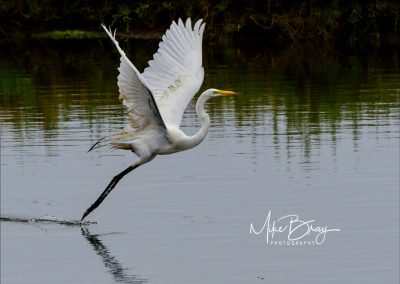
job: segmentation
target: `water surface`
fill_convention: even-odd
[[[212,125],[205,141],[194,149],[170,156],[159,157],[124,178],[105,202],[87,218],[98,223],[82,227],[40,222],[1,222],[1,281],[7,283],[231,283],[399,283],[399,161],[400,75],[395,55],[362,57],[327,54],[306,55],[294,52],[278,54],[265,52],[253,54],[236,49],[223,52],[217,48],[205,51],[206,78],[202,89],[213,87],[238,91],[242,94],[233,98],[219,98],[207,103]],[[28,219],[43,216],[76,220],[103,190],[113,176],[135,160],[133,153],[103,149],[85,153],[98,138],[121,129],[124,122],[124,110],[117,98],[116,82],[118,58],[108,41],[75,41],[37,41],[30,46],[9,51],[3,50],[0,58],[1,130],[1,215]],[[261,229],[270,210],[273,219],[292,214],[341,231],[328,233],[322,245],[268,245],[265,232],[259,235],[249,234],[250,223]],[[137,41],[121,43],[141,70],[158,43]],[[192,103],[185,114],[182,129],[192,135],[199,129]],[[285,240],[285,234],[276,234],[276,240]]]

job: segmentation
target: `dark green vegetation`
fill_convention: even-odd
[[[400,45],[399,32],[400,1],[394,0],[390,1],[380,0],[353,1],[343,0],[329,1],[317,0],[313,1],[299,0],[288,1],[276,0],[268,0],[238,1],[232,0],[212,1],[204,0],[190,1],[186,0],[170,1],[121,0],[117,1],[71,0],[30,0],[8,1],[0,0],[0,34],[2,38],[15,39],[34,37],[98,37],[101,22],[111,25],[128,36],[158,37],[174,19],[190,17],[195,19],[202,18],[208,23],[206,36],[210,41],[232,41],[249,42],[253,45],[268,44],[269,48],[300,44],[304,42],[316,44],[320,46],[334,46],[338,45],[352,48],[364,44],[374,47],[385,45]]]

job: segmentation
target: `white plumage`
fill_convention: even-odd
[[[205,24],[201,24],[201,20],[197,21],[193,30],[190,18],[184,24],[180,19],[177,25],[174,21],[170,28],[162,38],[157,52],[154,56],[154,59],[149,61],[149,66],[144,70],[143,75],[144,79],[149,83],[161,112],[165,123],[169,126],[174,126],[179,128],[184,111],[191,100],[200,88],[203,82],[204,74],[204,70],[202,66],[202,41]]]
[[[83,214],[82,220],[99,205],[112,190],[123,176],[139,166],[150,161],[157,155],[174,153],[192,148],[199,144],[206,136],[210,123],[210,119],[204,109],[205,102],[212,97],[237,94],[234,92],[215,89],[209,89],[202,93],[196,104],[196,112],[201,125],[200,129],[194,136],[188,136],[179,129],[184,111],[191,100],[201,87],[204,77],[204,70],[202,66],[202,41],[205,24],[199,19],[192,28],[190,17],[185,24],[179,18],[178,23],[173,22],[162,38],[157,51],[142,75],[127,57],[124,51],[120,48],[119,44],[111,30],[102,25],[104,29],[116,47],[121,56],[118,77],[119,97],[127,108],[128,122],[123,131],[100,139],[89,151],[102,146],[102,143],[109,144],[114,148],[129,150],[133,151],[138,157],[134,163],[112,179],[110,183],[100,196]]]

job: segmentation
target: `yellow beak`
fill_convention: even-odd
[[[217,90],[215,93],[222,95],[235,95],[239,94],[239,93],[231,91],[221,90]]]

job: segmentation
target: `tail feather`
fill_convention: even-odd
[[[104,139],[108,138],[108,136],[103,136],[105,137],[100,138],[96,143],[91,146],[91,148],[86,152],[89,152],[95,149],[106,146],[108,144],[100,144],[102,143]]]
[[[119,132],[121,133],[116,133],[109,136],[105,136],[101,138],[94,144],[91,147],[88,151],[89,152],[95,149],[101,148],[102,147],[109,146],[113,149],[120,149],[131,150],[132,148],[131,144],[130,142],[136,138],[138,137],[134,137],[136,136],[126,132]]]

